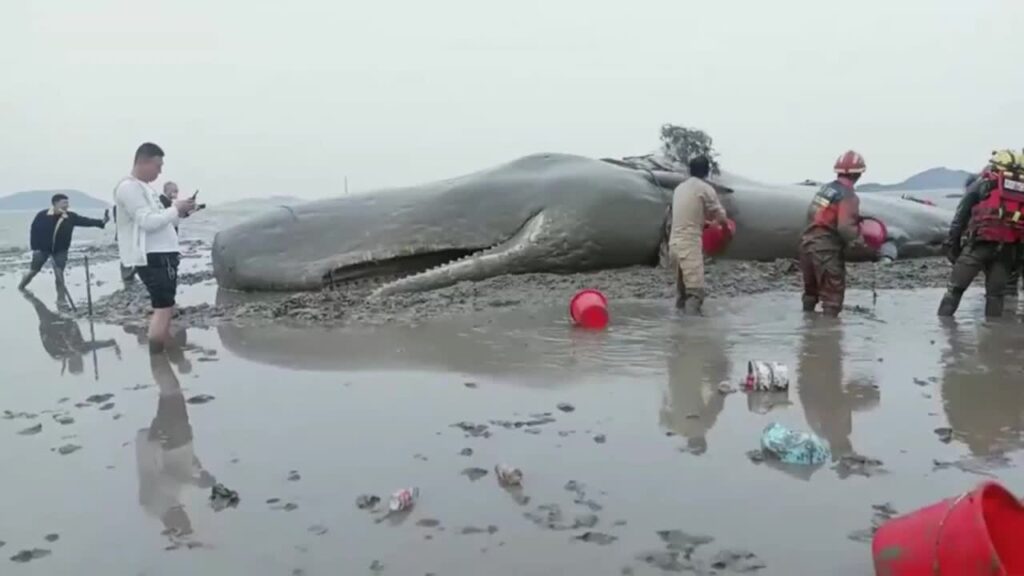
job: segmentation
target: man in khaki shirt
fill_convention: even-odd
[[[710,162],[706,156],[698,156],[689,162],[690,177],[675,189],[673,199],[672,218],[669,247],[677,266],[677,307],[683,309],[688,313],[699,314],[706,294],[702,245],[702,234],[705,222],[711,220],[716,221],[727,230],[725,209],[721,204],[713,187],[705,181],[710,173]]]

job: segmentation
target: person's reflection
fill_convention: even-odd
[[[152,375],[160,390],[156,415],[149,427],[138,431],[135,442],[139,485],[139,503],[148,513],[160,519],[164,528],[163,533],[174,539],[190,535],[193,531],[190,519],[181,501],[181,494],[184,486],[211,487],[215,482],[214,477],[204,469],[194,452],[192,428],[189,422],[186,403],[178,380],[171,366],[174,357],[164,353],[150,354]]]
[[[83,354],[96,350],[113,347],[120,356],[120,351],[116,339],[110,339],[86,342],[75,319],[66,317],[52,311],[32,293],[27,291],[22,294],[33,306],[37,315],[39,323],[38,329],[41,342],[47,353],[53,358],[62,362],[62,374],[65,369],[74,374],[81,374],[84,370]]]
[[[1022,445],[1021,433],[1024,428],[1024,389],[1021,385],[1020,358],[1019,352],[1022,344],[1018,325],[991,323],[976,326],[958,325],[954,318],[942,323],[950,347],[943,355],[943,378],[941,389],[945,413],[950,427],[954,430],[955,438],[964,442],[972,454],[981,457],[1004,454],[1009,451],[1020,449]],[[976,337],[976,346],[972,346],[971,340]]]
[[[803,407],[806,420],[813,432],[828,441],[831,449],[833,462],[845,455],[856,454],[852,444],[852,413],[855,408],[877,401],[877,394],[869,383],[854,382],[844,387],[842,342],[843,336],[843,323],[834,319],[822,317],[806,317],[798,359],[798,396]]]
[[[688,452],[699,455],[707,451],[707,434],[713,427],[724,407],[725,396],[718,391],[718,384],[728,379],[730,367],[723,342],[706,333],[690,333],[673,337],[667,358],[668,364],[668,390],[663,399],[660,415],[660,424],[671,429],[686,439]]]

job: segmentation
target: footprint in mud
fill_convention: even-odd
[[[9,420],[22,419],[34,419],[38,417],[38,415],[33,413],[23,412],[13,412],[9,410],[4,410],[3,415],[3,419]]]
[[[186,403],[194,405],[199,405],[207,403],[215,399],[215,397],[211,395],[203,394],[199,394],[188,399]]]
[[[327,533],[330,530],[325,526],[318,524],[310,526],[307,530],[314,535],[321,536]]]
[[[435,519],[426,518],[420,520],[416,522],[416,526],[426,528],[436,528],[440,526],[441,522]]]
[[[301,476],[298,471],[294,470],[291,470],[288,475],[287,480],[291,482],[295,482],[301,480]]]
[[[484,477],[489,473],[486,469],[476,467],[466,468],[460,474],[468,477],[470,481],[475,482],[480,479]]]
[[[22,430],[17,433],[18,435],[27,436],[36,435],[42,431],[42,423],[38,424]]]
[[[573,538],[583,542],[596,544],[602,546],[606,546],[611,544],[618,540],[618,538],[614,536],[599,532],[590,532],[588,531],[581,535]]]
[[[698,534],[691,534],[678,530],[663,530],[656,533],[666,545],[668,549],[682,552],[687,558],[699,547],[714,542],[714,538],[710,536]]]
[[[17,563],[27,563],[33,560],[41,559],[50,555],[52,551],[45,549],[35,548],[30,550],[22,550],[10,558],[11,561]]]
[[[735,549],[727,549],[721,551],[714,556],[711,561],[712,568],[719,570],[727,570],[737,573],[746,573],[755,572],[766,568],[766,564],[753,553],[745,550]]]
[[[114,394],[106,393],[108,394],[98,394],[92,395],[86,398],[86,402],[92,404],[102,404],[106,403],[111,400],[114,396]]]
[[[937,436],[941,443],[942,442],[948,444],[952,441],[954,433],[953,429],[948,427],[935,428],[934,432]]]
[[[60,537],[59,534],[53,533],[49,534],[47,534],[44,538],[46,541],[52,543],[58,541]]]
[[[60,455],[64,456],[69,455],[81,449],[82,447],[78,445],[72,444],[67,444],[55,449]]]
[[[486,533],[490,535],[496,534],[499,530],[497,526],[491,525],[485,529],[472,526],[466,527],[459,532],[463,535],[471,535],[482,534]]]

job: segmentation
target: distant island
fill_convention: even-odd
[[[900,183],[894,184],[884,184],[868,183],[857,186],[858,191],[872,192],[883,191],[916,191],[950,189],[962,189],[968,177],[976,175],[967,171],[950,169],[943,167],[929,169],[914,175]]]
[[[959,190],[963,188],[968,178],[977,174],[961,170],[956,170],[943,167],[929,169],[914,175],[899,183],[891,184],[866,183],[857,185],[857,192],[906,191],[921,191],[955,189]],[[814,186],[819,186],[823,184],[812,180],[805,180],[797,185]]]
[[[107,209],[110,205],[78,190],[35,190],[19,192],[6,196],[0,197],[0,211],[29,210],[41,210],[49,207],[51,198],[54,194],[62,193],[68,196],[72,211],[93,210]]]

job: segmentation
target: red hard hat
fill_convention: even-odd
[[[853,150],[849,150],[840,155],[837,159],[834,166],[834,171],[839,174],[855,174],[864,173],[866,169],[866,164],[862,156]]]

